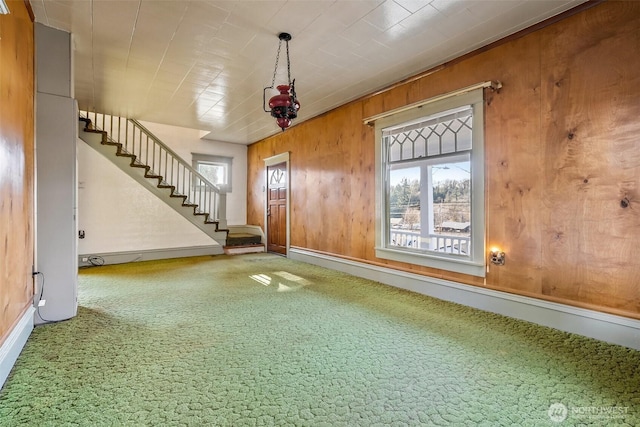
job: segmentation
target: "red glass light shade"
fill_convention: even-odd
[[[291,125],[291,120],[287,118],[282,117],[278,117],[276,121],[277,124],[283,131]]]
[[[271,85],[263,89],[263,109],[276,119],[276,123],[283,131],[290,126],[293,119],[297,118],[297,114],[301,104],[298,102],[295,87],[295,79],[291,79],[289,52],[288,42],[292,39],[291,34],[283,32],[278,37],[280,41],[278,47],[273,77]],[[267,90],[272,90],[274,87],[277,73],[281,47],[283,40],[286,45],[286,50],[287,72],[288,84],[276,86],[279,94],[270,98],[268,103],[269,109],[268,111],[265,106]]]
[[[271,116],[276,118],[278,125],[283,131],[290,126],[292,120],[296,118],[300,105],[294,95],[290,93],[290,85],[280,85],[276,87],[280,93],[274,96],[270,99],[268,104],[270,109]]]

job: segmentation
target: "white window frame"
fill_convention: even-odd
[[[376,155],[376,257],[482,277],[486,275],[485,236],[484,157],[484,92],[481,87],[462,93],[457,92],[447,96],[441,96],[431,102],[426,101],[417,106],[375,119]],[[472,146],[470,159],[471,169],[471,257],[462,257],[438,252],[420,251],[389,245],[387,241],[389,234],[388,189],[386,162],[387,157],[381,130],[406,122],[433,115],[467,105],[472,106],[473,112]]]
[[[232,168],[233,158],[224,156],[213,155],[196,153],[192,153],[192,167],[199,172],[199,164],[215,164],[224,166],[225,172],[225,184],[216,184],[222,191],[231,193],[232,189]]]

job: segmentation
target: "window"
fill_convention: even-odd
[[[232,162],[233,158],[229,157],[192,153],[192,166],[211,183],[216,185],[223,190],[227,192],[232,192],[231,177]]]
[[[376,120],[377,160],[377,214],[376,235],[377,241],[376,256],[389,259],[480,276],[484,276],[484,161],[483,138],[483,93],[481,88],[461,95],[447,97]]]

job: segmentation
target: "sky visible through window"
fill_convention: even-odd
[[[434,183],[443,182],[447,180],[463,181],[470,178],[469,167],[470,167],[469,162],[459,162],[455,163],[451,163],[432,166],[432,175]],[[394,186],[400,183],[405,177],[409,183],[415,180],[420,180],[420,167],[409,168],[390,170],[390,185]]]

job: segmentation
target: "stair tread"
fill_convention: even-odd
[[[260,237],[259,235],[248,233],[242,233],[230,232],[229,235],[230,236],[238,238],[251,237]]]

